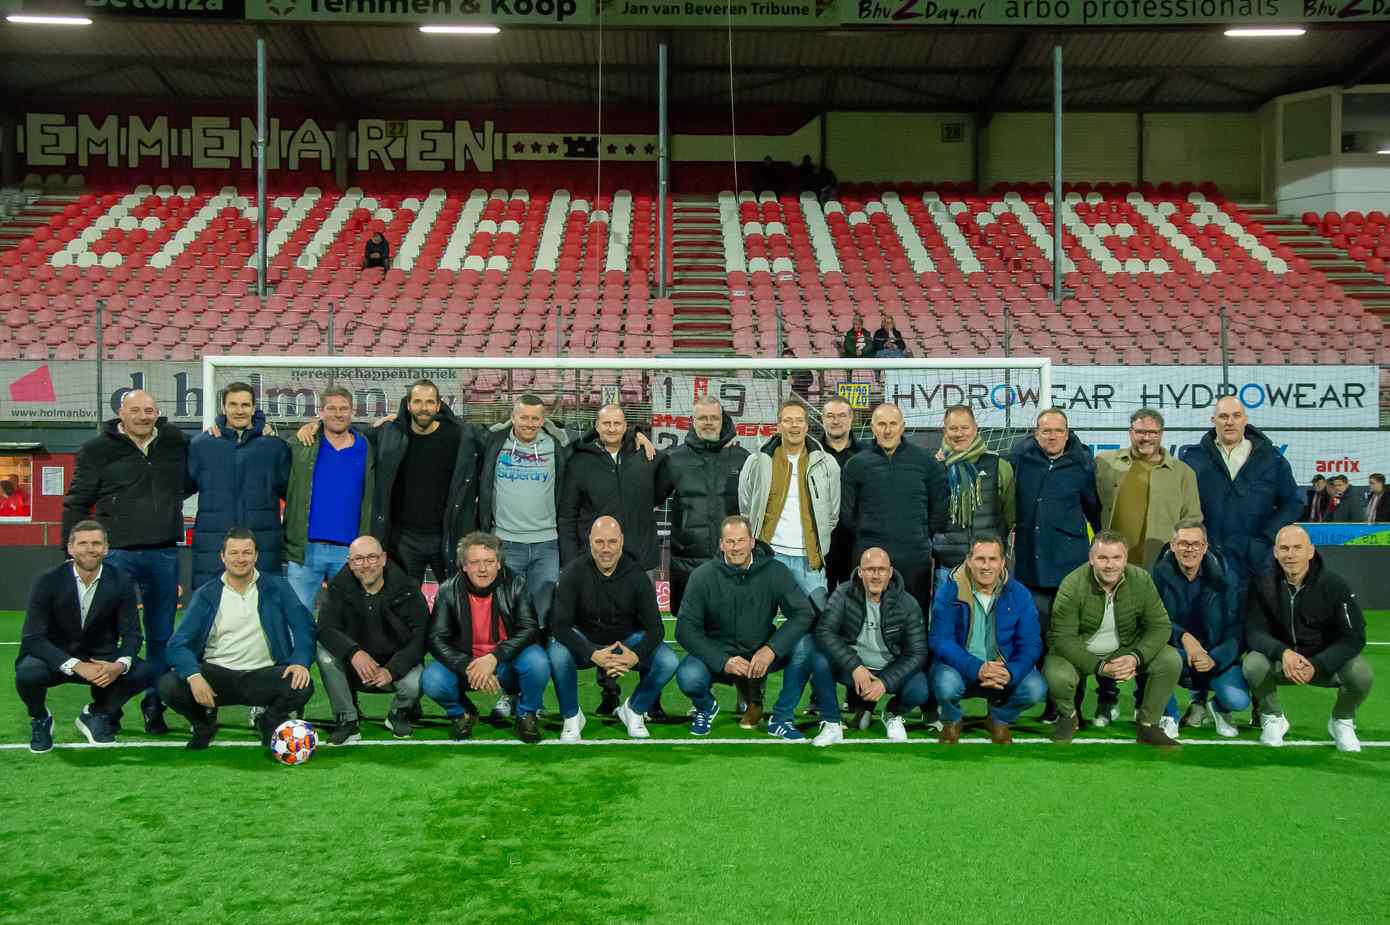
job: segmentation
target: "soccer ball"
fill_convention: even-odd
[[[315,752],[317,745],[317,735],[312,725],[304,721],[292,719],[280,724],[272,734],[270,746],[273,758],[281,764],[293,766],[305,764]]]

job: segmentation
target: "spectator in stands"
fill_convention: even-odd
[[[552,616],[549,660],[563,723],[561,742],[578,743],[586,721],[578,702],[577,671],[592,667],[615,682],[634,669],[641,679],[632,695],[618,706],[615,712],[632,738],[649,738],[644,715],[676,672],[678,658],[664,642],[664,629],[653,584],[639,560],[625,549],[623,532],[616,518],[604,515],[594,520],[590,529],[588,551],[569,562],[556,585]]]
[[[598,410],[594,429],[574,443],[561,491],[557,517],[561,566],[565,566],[583,556],[588,547],[590,530],[597,519],[604,516],[615,518],[622,530],[625,550],[654,581],[661,560],[655,512],[656,465],[644,435],[629,431],[624,409],[613,403]],[[595,673],[603,696],[595,714],[602,716],[613,715],[619,706],[619,690],[616,681],[603,672]],[[655,722],[667,719],[658,694],[647,712]],[[639,439],[649,448],[646,452],[637,444]]]
[[[390,246],[380,231],[374,231],[365,246],[364,255],[363,269],[378,268],[385,270],[390,269]]]
[[[852,405],[843,398],[836,396],[824,401],[821,413],[821,448],[834,458],[842,473],[849,460],[863,448],[852,432],[854,413]],[[842,582],[848,580],[853,569],[852,550],[854,539],[852,531],[841,516],[831,535],[831,542],[826,565],[828,590],[832,591]]]
[[[903,357],[908,355],[906,343],[901,331],[897,329],[893,316],[885,312],[882,318],[881,326],[873,335],[872,355],[879,358],[894,358]]]
[[[515,723],[517,737],[530,745],[541,741],[536,715],[550,677],[550,665],[540,642],[542,638],[524,576],[509,569],[502,560],[502,541],[491,533],[473,532],[459,540],[457,572],[439,587],[432,616],[429,647],[436,660],[425,667],[421,681],[424,693],[439,704],[451,721],[453,739],[470,739],[476,722],[477,712],[466,691],[505,692],[518,696]]]
[[[169,706],[189,720],[193,731],[187,749],[207,749],[218,730],[217,708],[237,704],[265,708],[257,721],[263,746],[269,744],[272,732],[294,712],[302,710],[314,693],[309,669],[315,653],[316,624],[283,577],[257,570],[256,534],[248,528],[235,527],[226,532],[221,555],[225,567],[220,577],[196,589],[171,640],[168,652],[172,669],[159,680],[160,695]]]
[[[1145,570],[1127,563],[1128,545],[1125,536],[1113,531],[1099,531],[1091,543],[1088,561],[1063,578],[1053,602],[1044,675],[1055,698],[1058,715],[1053,732],[1054,742],[1070,742],[1079,724],[1074,695],[1082,676],[1109,677],[1120,683],[1144,677],[1143,696],[1137,712],[1136,740],[1141,744],[1172,748],[1180,744],[1158,725],[1181,674],[1181,661],[1169,642],[1172,629],[1152,577]]]
[[[262,572],[279,576],[283,563],[284,532],[281,521],[281,502],[286,496],[290,470],[290,450],[284,441],[266,433],[266,420],[250,384],[233,381],[221,393],[222,414],[216,418],[217,431],[195,435],[188,449],[188,482],[198,493],[198,511],[194,529],[191,586],[195,590],[216,577],[222,569],[221,541],[232,526],[247,527],[255,533],[258,556],[257,566]]]
[[[815,623],[813,679],[822,687],[841,683],[862,707],[856,709],[851,726],[863,730],[869,726],[875,706],[887,696],[881,718],[889,741],[906,742],[905,715],[930,700],[930,690],[924,670],[929,655],[922,609],[906,590],[902,576],[894,570],[887,551],[876,547],[865,550],[856,573],[833,592]],[[822,748],[843,741],[844,727],[838,699],[833,693],[823,701],[821,729],[811,744]]]
[[[1345,523],[1365,523],[1365,514],[1360,500],[1355,493],[1349,491],[1350,485],[1348,476],[1339,473],[1332,476],[1328,481],[1326,505],[1324,509],[1324,522]]]
[[[1322,474],[1318,474],[1313,477],[1310,488],[1307,493],[1304,508],[1299,520],[1305,522],[1321,522],[1327,498],[1326,489],[1326,479]]]
[[[116,419],[106,422],[101,435],[84,443],[77,454],[75,472],[64,503],[62,543],[67,546],[73,526],[93,515],[106,529],[110,548],[105,561],[126,574],[137,585],[143,608],[145,655],[158,675],[167,670],[166,647],[172,633],[179,592],[177,545],[183,534],[183,501],[186,496],[187,441],[180,429],[160,416],[154,397],[141,389],[123,395]],[[140,705],[146,733],[162,734],[168,731],[163,706],[153,683]]]
[[[1014,546],[1016,578],[1032,591],[1047,649],[1052,601],[1063,578],[1088,561],[1087,529],[1100,529],[1100,505],[1095,486],[1095,466],[1090,449],[1071,432],[1065,412],[1053,408],[1038,414],[1034,434],[1016,443],[1010,460],[1014,468],[1017,519]],[[1043,721],[1052,722],[1058,713],[1050,693]]]
[[[659,505],[672,498],[670,549],[670,611],[679,614],[686,585],[693,571],[720,552],[720,524],[724,517],[738,513],[738,482],[742,467],[749,454],[737,441],[732,418],[724,414],[719,400],[706,394],[695,402],[691,427],[682,444],[665,452],[658,460],[655,502]]]
[[[1370,523],[1390,522],[1390,503],[1386,503],[1385,493],[1386,483],[1386,476],[1382,473],[1373,473],[1369,476],[1368,485],[1368,490],[1365,501],[1365,522]]]
[[[746,457],[739,478],[739,511],[752,522],[757,540],[770,546],[775,558],[790,569],[804,594],[826,589],[825,553],[829,548],[832,530],[839,521],[841,481],[838,463],[808,434],[807,407],[797,398],[784,399],[778,410],[778,432],[756,453]]]
[[[369,533],[372,521],[371,504],[375,478],[376,452],[367,436],[352,429],[353,393],[341,386],[330,386],[321,394],[319,407],[320,433],[307,445],[295,439],[289,442],[291,461],[284,513],[284,546],[288,578],[302,604],[313,613],[321,586],[339,574],[347,563],[349,546],[356,538]]]
[[[820,190],[820,171],[809,154],[805,154],[797,167],[797,175],[799,192],[803,193],[810,192],[817,195]]]
[[[783,375],[790,383],[792,393],[806,402],[810,403],[810,393],[814,384],[815,376],[811,370],[797,369],[788,371]],[[795,358],[797,354],[790,348],[785,348],[782,354],[783,358]]]
[[[336,746],[360,740],[357,692],[394,694],[384,725],[398,739],[412,735],[411,714],[420,706],[422,665],[431,614],[417,582],[396,565],[390,563],[378,539],[365,534],[351,543],[346,566],[330,581],[318,624],[317,661],[334,716],[334,730],[328,742]]]
[[[1181,659],[1180,685],[1192,692],[1192,699],[1181,725],[1199,727],[1209,713],[1218,735],[1229,738],[1239,735],[1231,714],[1249,709],[1251,701],[1241,670],[1242,622],[1237,584],[1225,567],[1219,554],[1210,550],[1200,518],[1185,518],[1175,523],[1170,541],[1150,570],[1171,624],[1170,644]],[[1178,704],[1175,696],[1169,699],[1161,725],[1171,738],[1179,736]]]
[[[540,627],[545,627],[560,567],[558,504],[571,452],[570,436],[560,427],[546,420],[544,404],[539,397],[527,392],[514,401],[510,424],[491,429],[484,444],[479,489],[479,525],[502,539],[504,561],[510,570],[524,577]]]
[[[1150,568],[1172,535],[1173,525],[1183,519],[1202,518],[1195,474],[1189,466],[1166,452],[1163,445],[1164,423],[1161,413],[1142,407],[1130,416],[1130,448],[1101,452],[1095,459],[1097,491],[1101,506],[1101,527],[1121,533],[1129,540],[1129,563]]]
[[[1362,654],[1365,644],[1365,622],[1358,600],[1343,578],[1327,568],[1304,528],[1289,524],[1276,534],[1274,556],[1277,567],[1253,578],[1243,616],[1248,649],[1243,665],[1244,675],[1261,708],[1262,744],[1281,747],[1290,725],[1279,705],[1277,685],[1290,684],[1338,688],[1328,728],[1340,752],[1359,752],[1361,747],[1355,731],[1355,714],[1370,692],[1373,680],[1372,668]]]
[[[822,165],[817,173],[817,188],[816,192],[818,201],[822,206],[838,195],[838,180],[836,174],[826,165]]]
[[[732,684],[741,677],[756,681],[781,670],[782,688],[768,724],[769,735],[790,741],[805,741],[805,736],[793,725],[793,716],[812,671],[814,644],[809,633],[813,620],[811,606],[788,568],[775,558],[767,545],[755,541],[751,522],[740,514],[724,518],[720,526],[720,554],[694,571],[677,619],[676,638],[688,654],[677,668],[677,683],[694,707],[690,728],[692,735],[706,736],[720,708],[710,689],[714,683]],[[817,701],[828,704],[837,696],[832,684],[817,691]],[[785,620],[779,628],[773,624],[779,611]]]
[[[986,448],[970,406],[961,404],[947,407],[943,424],[943,444],[935,456],[946,467],[949,495],[948,524],[943,533],[932,538],[937,584],[952,582],[952,572],[966,561],[975,536],[1000,536],[1006,543],[1016,519],[1014,476],[1011,464]]]
[[[21,486],[16,476],[0,480],[0,517],[16,517],[21,518],[30,516],[30,508],[25,493],[20,490]]]
[[[948,526],[950,494],[946,469],[930,452],[904,440],[903,412],[895,405],[884,402],[875,409],[870,420],[876,442],[848,462],[842,476],[841,518],[855,533],[854,555],[857,559],[869,547],[881,547],[888,552],[907,589],[926,615],[931,605],[933,539]]]
[[[938,586],[933,607],[929,643],[933,660],[929,675],[943,723],[939,741],[945,744],[957,744],[962,728],[961,700],[965,697],[986,699],[990,708],[988,721],[992,743],[1011,744],[1011,726],[1022,712],[1046,698],[1046,685],[1036,666],[1043,652],[1036,607],[1028,589],[1009,576],[1005,568],[1005,543],[1001,536],[979,532],[971,537],[967,558]]]
[[[70,529],[67,546],[71,559],[40,575],[35,581],[28,600],[15,667],[15,685],[31,719],[30,752],[43,753],[53,748],[53,718],[46,705],[47,689],[63,684],[84,683],[89,686],[91,701],[74,720],[78,731],[92,744],[114,744],[119,716],[124,703],[158,681],[154,663],[137,658],[141,642],[135,584],[122,570],[102,564],[108,549],[106,528],[94,520],[82,520]]]
[[[854,359],[872,357],[874,353],[874,344],[873,337],[865,327],[861,316],[857,312],[853,315],[851,328],[844,336],[842,340],[842,357]]]
[[[782,164],[774,160],[771,155],[765,155],[764,159],[753,169],[753,182],[756,193],[771,192],[779,196],[782,191],[783,168]]]
[[[1249,424],[1243,404],[1235,395],[1218,399],[1212,419],[1213,426],[1197,445],[1184,448],[1180,457],[1192,468],[1197,477],[1200,502],[1209,543],[1221,556],[1244,590],[1251,578],[1271,568],[1273,539],[1280,528],[1296,520],[1302,508],[1289,463],[1265,435]]]

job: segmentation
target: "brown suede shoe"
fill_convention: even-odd
[[[1012,744],[1012,738],[1011,729],[1009,725],[997,723],[990,721],[989,726],[992,743],[998,745],[1005,745]]]
[[[1053,742],[1061,744],[1070,744],[1077,730],[1077,713],[1065,715],[1059,712],[1054,727],[1052,735]]]
[[[963,725],[961,721],[957,721],[944,724],[941,731],[938,736],[938,742],[941,744],[953,745],[958,744]]]
[[[1181,742],[1167,735],[1157,724],[1151,725],[1137,724],[1137,730],[1136,741],[1141,744],[1170,749],[1181,748]]]
[[[764,714],[762,703],[750,702],[740,718],[739,724],[740,728],[747,730],[756,729],[762,721]]]

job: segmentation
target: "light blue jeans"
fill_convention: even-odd
[[[788,567],[802,592],[808,596],[816,589],[826,590],[828,586],[824,568],[815,572],[809,568],[808,556],[793,556],[774,551],[774,558]]]
[[[308,542],[305,548],[303,564],[288,562],[287,579],[299,600],[312,615],[315,611],[315,606],[321,586],[335,577],[347,563],[348,547],[330,543]]]
[[[503,560],[508,569],[525,577],[527,588],[541,628],[547,626],[555,586],[560,572],[558,540],[553,540],[530,543],[503,540]]]

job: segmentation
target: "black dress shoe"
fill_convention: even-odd
[[[164,735],[170,731],[165,720],[164,712],[164,705],[156,698],[146,697],[141,704],[141,712],[145,730],[147,734],[156,735]]]
[[[214,723],[207,722],[199,723],[194,722],[191,728],[191,737],[185,747],[189,750],[203,750],[209,747],[218,730],[218,726]]]
[[[451,719],[451,738],[455,740],[466,740],[471,738],[477,721],[477,714],[469,712]]]
[[[673,721],[664,709],[659,696],[646,711],[646,717],[647,721],[660,724],[670,723]]]
[[[597,679],[601,692],[601,701],[594,714],[601,716],[614,716],[621,701],[621,690],[615,679],[600,674]]]
[[[535,744],[542,741],[536,714],[532,713],[518,713],[515,723],[517,737],[523,742],[529,744]]]

